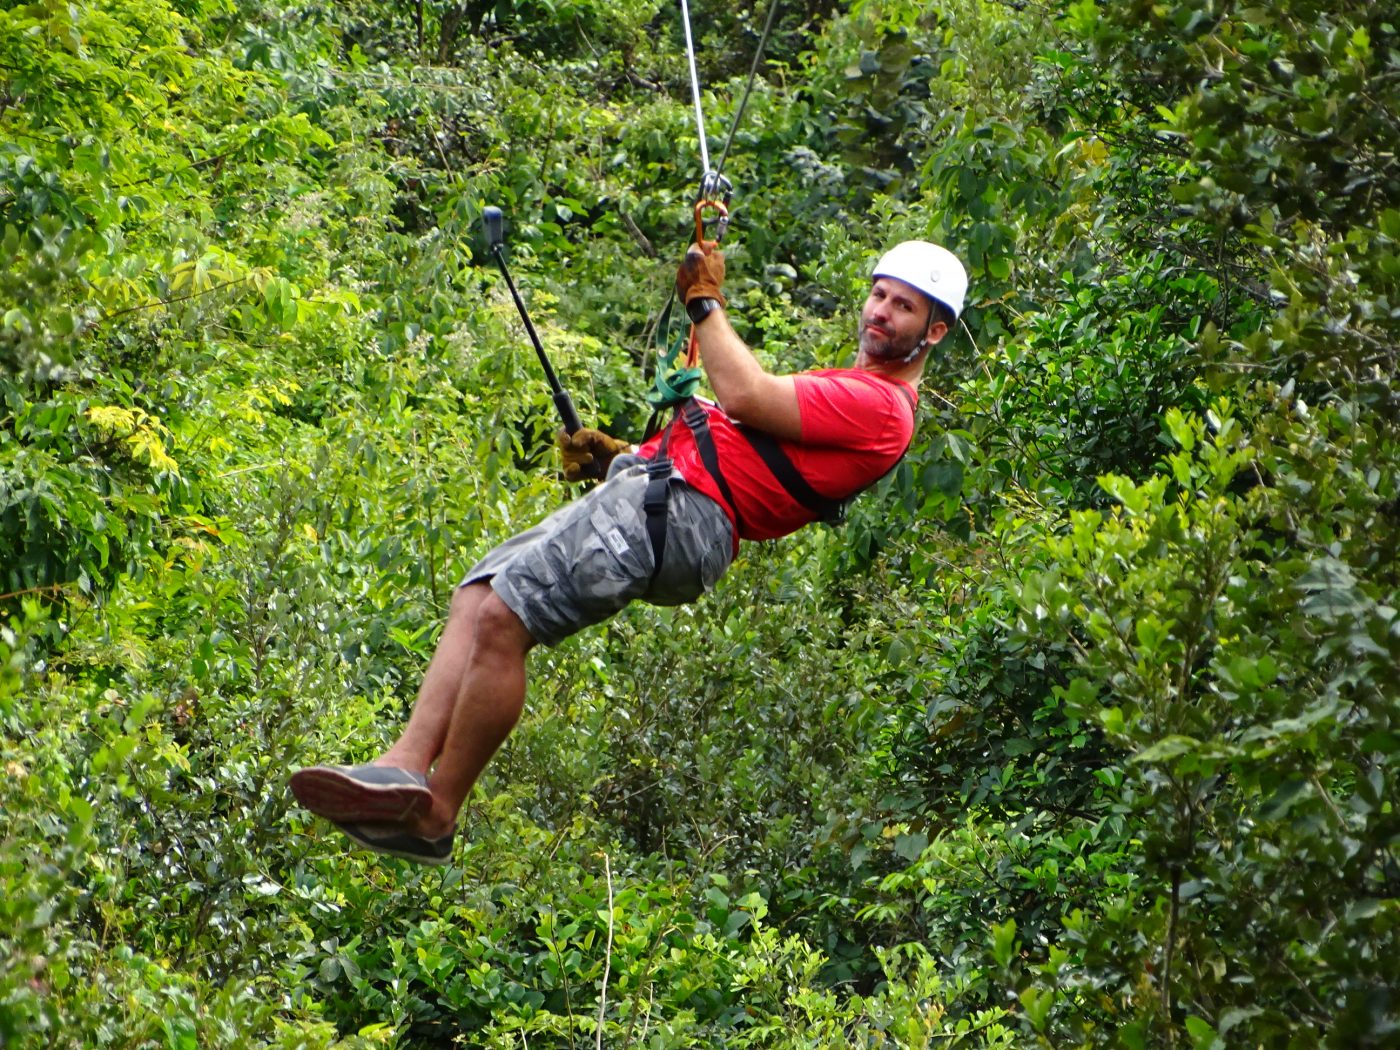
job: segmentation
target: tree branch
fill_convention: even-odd
[[[161,299],[156,301],[122,309],[103,316],[95,321],[90,322],[87,326],[89,330],[95,329],[104,323],[126,314],[173,304],[210,294],[235,285],[246,283],[251,277],[242,277],[219,284],[210,288],[167,299]]]

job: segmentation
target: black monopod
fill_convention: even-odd
[[[504,256],[503,212],[498,207],[488,206],[483,209],[482,216],[490,248],[503,275],[539,359],[552,392],[553,400],[566,432],[572,434],[583,428],[582,424],[569,394],[565,391],[550,364],[523,302],[509,273]]]

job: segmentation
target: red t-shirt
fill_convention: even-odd
[[[909,384],[871,372],[849,369],[830,369],[797,374],[795,380],[801,424],[801,440],[778,443],[808,484],[822,496],[840,500],[868,486],[889,471],[904,453],[913,434],[915,392]],[[736,526],[737,537],[752,540],[771,539],[788,534],[816,519],[813,513],[790,496],[748,441],[717,405],[697,399],[705,410],[723,475],[738,507],[730,507],[701,460],[690,428],[679,421],[672,427],[667,452],[688,484],[719,502]],[[640,448],[645,457],[655,456],[662,438],[658,434]]]

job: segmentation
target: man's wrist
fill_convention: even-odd
[[[691,300],[685,304],[685,308],[692,323],[698,325],[707,317],[721,306],[720,300],[709,297],[700,297]]]

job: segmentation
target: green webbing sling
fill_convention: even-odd
[[[691,367],[677,367],[677,363],[688,346],[686,329],[682,327],[668,345],[667,340],[670,316],[675,300],[673,296],[665,309],[657,327],[657,339],[660,349],[653,389],[645,398],[656,414],[683,403],[693,395],[700,382],[702,370],[698,365]]]

